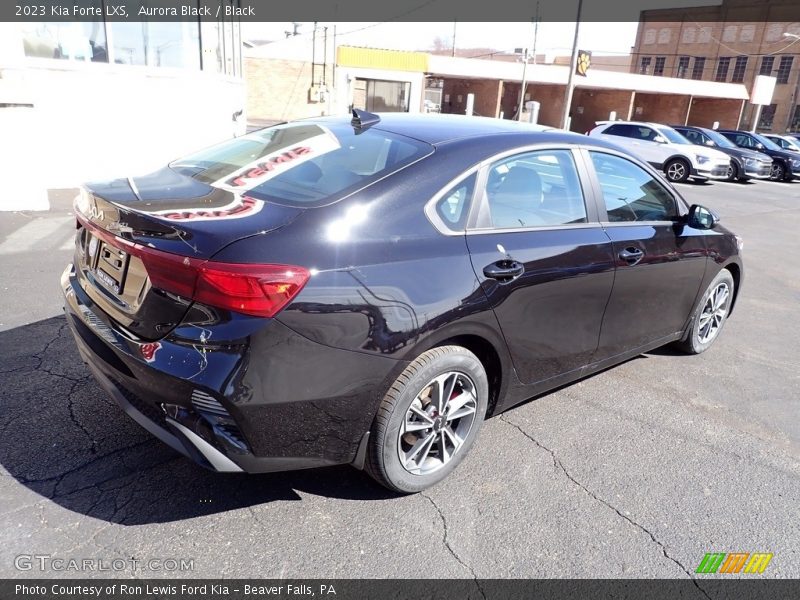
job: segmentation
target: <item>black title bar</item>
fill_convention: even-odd
[[[575,22],[578,14],[578,0],[492,0],[488,2],[470,2],[465,0],[141,0],[3,0],[0,4],[0,21],[149,21],[182,21],[231,19],[252,22],[277,22],[300,21],[343,22],[348,21],[369,22],[404,21],[417,22],[524,22],[536,19],[546,22]],[[641,10],[659,9],[659,21],[737,21],[736,10],[745,10],[740,20],[750,22],[754,20],[791,22],[800,20],[800,3],[795,0],[776,0],[761,4],[757,15],[748,4],[720,5],[720,0],[582,0],[580,20],[592,22],[639,22]],[[698,12],[692,6],[704,8]]]
[[[695,579],[669,580],[446,580],[344,580],[340,579],[278,580],[174,580],[166,579],[118,580],[98,579],[0,580],[0,597],[4,600],[228,600],[482,600],[547,599],[635,600],[717,599],[734,600],[800,598],[800,580],[767,580],[760,577],[714,576]]]

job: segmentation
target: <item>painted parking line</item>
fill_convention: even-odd
[[[0,246],[0,255],[7,255],[28,252],[34,249],[38,251],[52,249],[56,247],[62,248],[66,245],[65,237],[74,224],[74,219],[70,217],[38,217],[11,233]],[[70,240],[74,234],[70,235]]]
[[[793,185],[793,182],[783,182],[767,180],[759,180],[758,183],[762,183],[779,186],[783,187],[785,189],[790,189],[790,186]]]

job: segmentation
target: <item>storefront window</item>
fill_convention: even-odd
[[[222,73],[232,76],[241,76],[241,49],[240,26],[238,18],[229,18],[222,18],[217,22],[203,21],[201,25],[202,69],[209,72]],[[219,0],[224,10],[225,5],[239,6],[238,0]]]
[[[200,69],[199,34],[197,24],[189,22],[115,22],[110,24],[111,30],[114,62],[119,64],[192,69]]]
[[[23,23],[23,42],[25,55],[29,57],[89,62],[108,62],[105,24],[101,21],[97,22],[32,23]]]

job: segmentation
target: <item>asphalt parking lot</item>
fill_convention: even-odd
[[[59,577],[64,572],[17,569],[14,559],[21,555],[112,560],[192,559],[192,577],[414,577],[499,578],[522,577],[691,577],[705,552],[769,552],[775,555],[762,577],[800,578],[800,312],[800,241],[800,183],[680,184],[684,197],[718,211],[723,223],[744,237],[745,283],[738,305],[716,345],[706,354],[691,358],[662,349],[531,401],[487,422],[470,456],[448,480],[422,495],[394,496],[351,467],[255,476],[223,475],[207,473],[146,434],[104,396],[79,359],[61,313],[58,278],[69,257],[70,215],[60,199],[49,213],[0,214],[0,577]],[[140,572],[127,568],[102,575],[156,577],[177,575],[163,570]]]

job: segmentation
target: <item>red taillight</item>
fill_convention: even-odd
[[[309,271],[302,267],[288,265],[225,263],[187,257],[165,252],[130,242],[117,237],[91,223],[80,220],[96,236],[140,259],[145,267],[152,286],[207,305],[255,316],[272,317],[282,310],[302,289],[310,277]]]
[[[269,317],[273,316],[286,306],[299,292],[309,279],[309,272],[302,267],[283,265],[222,263],[209,261],[200,268],[194,298],[198,302],[247,314]]]

